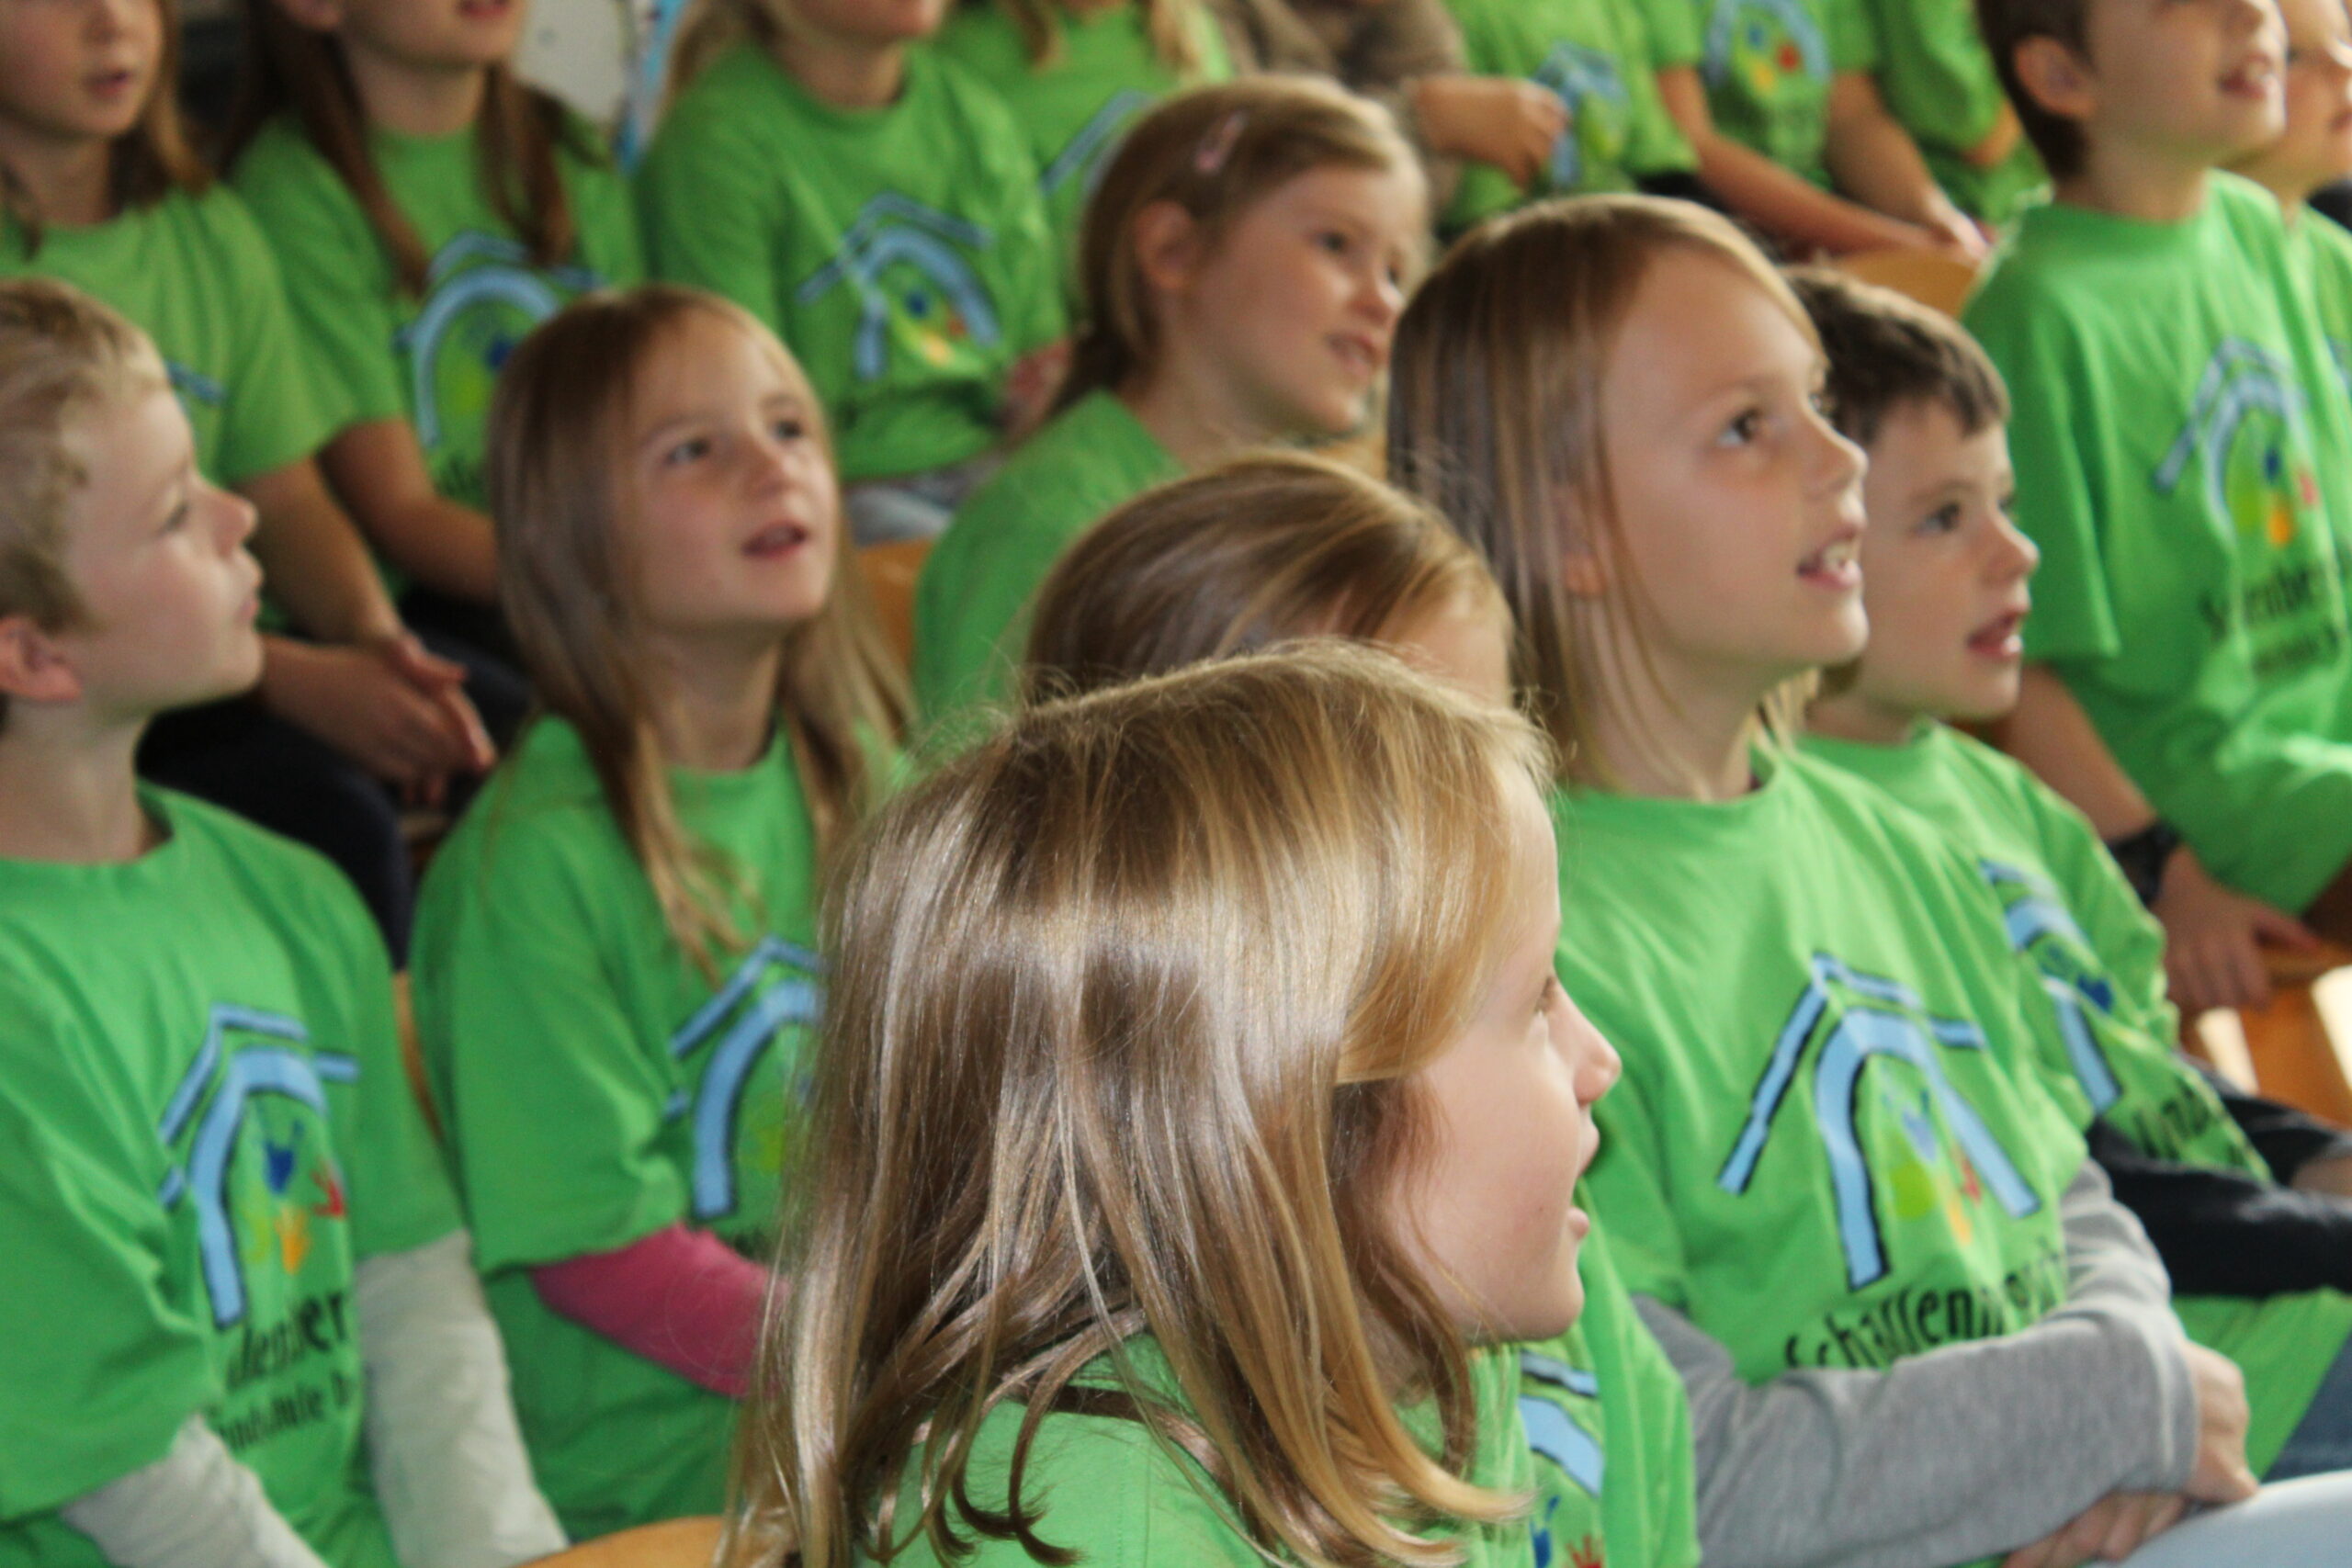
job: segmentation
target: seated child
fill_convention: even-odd
[[[1999,79],[1981,35],[1972,0],[1863,0],[1865,21],[1876,44],[1876,80],[1888,111],[1909,135],[1937,183],[1964,212],[1990,228],[2003,228],[2047,186],[2047,173],[2001,89]]]
[[[325,469],[408,598],[413,613],[438,626],[513,680],[511,643],[496,615],[496,554],[483,486],[485,423],[495,378],[513,344],[564,301],[590,288],[636,282],[643,266],[628,194],[592,127],[514,73],[526,7],[447,0],[244,0],[246,62],[226,160],[280,259],[294,310],[320,366],[347,395],[349,421],[324,451]],[[500,726],[506,739],[522,716],[520,689]]]
[[[2163,1256],[2190,1335],[2234,1359],[2254,1384],[2318,1390],[2351,1335],[2352,1206],[2329,1194],[2352,1183],[2352,1138],[2277,1106],[2218,1089],[2177,1051],[2179,1019],[2163,993],[2162,934],[2085,819],[2021,766],[1939,721],[1994,721],[2015,703],[2034,548],[2007,520],[2012,488],[2003,427],[2007,399],[1989,363],[1956,323],[1900,298],[1825,271],[1794,279],[1828,355],[1827,399],[1838,429],[1870,453],[1860,560],[1871,637],[1860,660],[1834,674],[1809,713],[1808,752],[1875,783],[1958,839],[2002,904],[2011,942],[2041,969],[2054,1026],[2038,1037],[2050,1086]],[[2288,1435],[2293,1399],[2269,1403],[2268,1426],[2249,1434],[2249,1458],[2282,1476],[2326,1467]]]
[[[314,459],[342,418],[341,389],[312,376],[265,236],[236,195],[215,185],[189,150],[173,89],[180,50],[176,6],[140,0],[97,12],[62,6],[12,6],[0,12],[0,276],[48,276],[83,288],[130,318],[157,344],[193,427],[199,471],[250,501],[260,513],[253,548],[266,569],[263,674],[253,694],[163,716],[142,743],[142,774],[226,807],[329,855],[359,888],[398,964],[405,954],[414,882],[399,814],[403,796],[429,802],[491,762],[491,749],[458,666],[427,652],[402,622],[351,521],[334,502]]]
[[[2269,146],[2232,164],[2233,171],[2267,187],[2277,201],[2337,371],[2352,378],[2352,235],[2337,221],[2317,221],[2308,204],[2319,191],[2352,176],[2352,22],[2343,0],[2278,0],[2287,39],[2283,95],[2284,130]]]
[[[936,536],[1006,443],[1034,426],[1051,397],[1065,333],[1060,270],[1023,130],[995,94],[933,50],[917,47],[941,26],[947,0],[709,0],[684,24],[674,50],[672,104],[637,176],[649,253],[658,276],[710,288],[741,304],[793,346],[821,399],[835,434],[854,536],[858,544]]]
[[[1034,702],[1253,651],[1307,635],[1335,635],[1378,644],[1474,696],[1508,707],[1510,625],[1498,591],[1476,556],[1427,509],[1352,468],[1301,455],[1247,457],[1148,492],[1114,513],[1072,547],[1041,590],[1023,675]],[[1521,1349],[1521,1409],[1537,1462],[1534,1520],[1538,1564],[1612,1563],[1622,1568],[1687,1568],[1697,1562],[1689,1408],[1677,1376],[1634,1312],[1595,1228],[1579,1254],[1586,1310],[1567,1334]]]
[[[1186,85],[1229,79],[1233,69],[1222,37],[1203,0],[964,0],[940,33],[936,50],[984,81],[1007,103],[1026,135],[1064,282],[1071,278],[1085,206],[1107,161],[1135,120],[1156,101]]]
[[[511,1346],[518,1411],[540,1480],[570,1529],[582,1537],[720,1507],[725,1459],[769,1272],[762,1266],[797,1133],[806,1044],[820,1007],[816,890],[825,856],[885,784],[902,706],[848,558],[826,430],[808,381],[765,328],[731,302],[671,285],[578,300],[524,342],[508,366],[492,412],[489,488],[501,525],[505,604],[544,710],[434,861],[420,909],[414,970],[419,1029],[494,1310]]]
[[[2147,7],[2134,0],[1984,0],[1984,29],[2013,104],[2054,176],[2053,199],[2027,212],[1963,317],[2005,378],[2015,407],[2009,439],[2020,480],[2018,523],[2041,551],[2018,705],[2004,745],[2091,818],[2165,927],[2174,998],[2187,1011],[2267,999],[2258,943],[2308,943],[2299,915],[2324,932],[2352,936],[2352,649],[2337,539],[2352,524],[2352,421],[2271,196],[2219,168],[2279,136],[2282,30],[2268,5]]]
[[[1184,93],[1161,105],[1137,125],[1113,160],[1090,208],[1080,277],[1086,310],[1058,412],[966,505],[923,565],[915,600],[914,686],[920,709],[934,723],[1002,694],[1026,633],[1025,605],[1062,549],[1104,513],[1152,484],[1255,446],[1336,438],[1363,424],[1380,380],[1405,285],[1427,242],[1423,188],[1410,152],[1378,107],[1326,83],[1257,77]]]
[[[904,794],[865,839],[827,915],[831,1000],[816,1072],[811,1196],[785,1252],[796,1290],[761,1354],[771,1395],[748,1414],[734,1534],[762,1560],[839,1568],[873,1560],[993,1568],[1069,1557],[1105,1568],[1419,1560],[1517,1568],[1529,1561],[1532,1473],[1507,1342],[1565,1333],[1584,1303],[1576,1258],[1589,1223],[1572,1193],[1592,1147],[1589,1115],[1617,1064],[1552,976],[1558,908],[1537,737],[1515,715],[1446,689],[1379,653],[1329,643],[1284,654],[1224,661],[1030,710]]]
[[[131,767],[141,731],[156,712],[220,698],[257,678],[259,569],[244,549],[254,511],[203,479],[163,360],[133,326],[85,295],[43,279],[0,282],[0,1228],[9,1237],[15,1323],[0,1341],[0,1562],[93,1568],[452,1568],[531,1560],[563,1544],[517,1440],[500,1343],[468,1265],[469,1243],[401,1066],[387,956],[356,898],[314,855],[187,797],[139,784]]]

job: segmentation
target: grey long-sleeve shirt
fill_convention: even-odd
[[[1794,1370],[1755,1386],[1741,1380],[1725,1347],[1654,1297],[1635,1295],[1636,1307],[1681,1375],[1690,1396],[1696,1449],[1700,1538],[1709,1568],[1944,1568],[2038,1540],[2111,1491],[2179,1489],[2194,1462],[2198,1412],[2165,1274],[2138,1222],[2112,1198],[2105,1174],[2086,1160],[2061,1201],[2070,1283],[2066,1304],[2030,1328],[1999,1338],[1949,1345],[1877,1371]]]

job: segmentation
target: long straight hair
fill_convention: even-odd
[[[716,317],[756,339],[803,380],[781,344],[746,310],[716,297],[671,285],[586,295],[538,327],[515,351],[499,380],[490,419],[488,494],[499,532],[501,599],[540,704],[577,729],[620,832],[649,878],[671,932],[705,973],[746,938],[730,918],[729,905],[746,890],[679,822],[646,672],[652,665],[634,565],[645,545],[622,525],[623,464],[634,386],[692,316]],[[783,634],[784,654],[775,697],[778,718],[793,747],[823,855],[830,857],[849,825],[877,799],[886,783],[876,751],[896,745],[905,726],[906,700],[842,529],[838,529],[831,593],[819,613]]]
[[[390,194],[369,147],[368,118],[340,39],[297,24],[275,0],[245,0],[243,63],[223,159],[231,165],[273,118],[290,112],[304,135],[349,191],[387,254],[402,292],[419,298],[428,287],[431,258],[413,225]],[[595,162],[605,154],[573,127],[560,100],[526,84],[506,62],[488,66],[474,136],[478,181],[492,208],[523,242],[535,266],[560,265],[572,255],[577,241],[576,220],[560,174],[559,149]]]
[[[1464,1338],[1392,1214],[1427,1145],[1425,1103],[1408,1079],[1465,1028],[1491,976],[1514,860],[1507,780],[1542,776],[1541,742],[1525,722],[1444,689],[1379,652],[1332,641],[1189,669],[1031,710],[891,803],[868,831],[826,917],[832,976],[811,1122],[818,1129],[784,1249],[795,1290],[764,1331],[722,1561],[842,1568],[919,1543],[950,1560],[978,1537],[1018,1541],[1037,1562],[1069,1562],[1023,1487],[1040,1425],[1056,1410],[1129,1418],[1205,1473],[1214,1503],[1262,1549],[1311,1563],[1449,1563],[1461,1555],[1430,1527],[1510,1517],[1522,1504],[1463,1479],[1478,1417]],[[1025,1407],[1001,1499],[968,1472],[982,1422],[1004,1404]],[[1434,1397],[1443,1444],[1427,1453],[1397,1416],[1397,1398]],[[1139,1335],[1157,1342],[1164,1376],[1130,1353]],[[1112,1383],[1073,1379],[1105,1361]]]
[[[118,211],[147,208],[176,190],[198,195],[211,185],[210,172],[193,151],[179,107],[177,94],[182,47],[179,0],[149,0],[158,14],[161,41],[155,78],[137,121],[108,150],[109,202]],[[28,254],[37,254],[41,245],[44,217],[13,172],[0,162],[0,215],[16,223],[24,235]]]
[[[1634,682],[1659,682],[1633,612],[1646,591],[1634,573],[1614,503],[1604,440],[1606,365],[1642,282],[1658,255],[1677,248],[1722,262],[1733,281],[1760,288],[1810,341],[1818,339],[1786,280],[1729,220],[1691,203],[1630,196],[1568,198],[1541,203],[1480,226],[1458,243],[1420,286],[1400,321],[1394,353],[1387,450],[1391,480],[1425,500],[1482,551],[1498,578],[1515,621],[1511,676],[1531,716],[1551,734],[1566,779],[1609,787],[1623,772],[1597,748],[1598,718]],[[1762,735],[1782,740],[1797,732],[1810,674],[1771,694],[1757,716]],[[1597,596],[1571,592],[1563,565],[1575,553],[1603,562],[1610,592]],[[1631,649],[1634,669],[1617,668],[1622,649]]]
[[[1163,66],[1181,76],[1195,72],[1202,65],[1196,30],[1206,14],[1202,0],[1130,0],[1141,16],[1155,55]],[[1068,10],[1062,0],[993,0],[1014,25],[1034,68],[1051,65],[1058,61],[1063,45],[1063,19]],[[967,4],[986,4],[992,0],[965,0]]]

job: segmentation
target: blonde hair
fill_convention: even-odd
[[[1194,30],[1205,15],[1202,0],[1131,0],[1142,18],[1156,57],[1168,70],[1187,76],[1202,65]],[[995,4],[1016,28],[1034,70],[1057,63],[1063,46],[1063,19],[1068,8],[1065,0],[977,0]]]
[[[1129,1418],[1205,1471],[1222,1506],[1260,1547],[1313,1563],[1449,1563],[1459,1551],[1421,1532],[1445,1521],[1508,1518],[1521,1504],[1462,1479],[1478,1421],[1464,1342],[1390,1217],[1387,1201],[1425,1145],[1419,1098],[1406,1081],[1464,1028],[1490,976],[1513,855],[1505,779],[1541,777],[1540,741],[1522,721],[1453,693],[1374,651],[1334,641],[1208,664],[1031,710],[894,802],[869,831],[827,920],[835,967],[815,1091],[813,1174],[789,1188],[808,1207],[784,1256],[796,1287],[765,1334],[740,1447],[730,1557],[836,1568],[922,1540],[944,1558],[979,1536],[1017,1540],[1039,1562],[1069,1561],[1046,1541],[1053,1522],[1019,1495],[1040,1424],[1056,1410]],[[976,1495],[967,1469],[983,1420],[1007,1401],[1025,1407],[1003,1501]],[[1432,1458],[1397,1417],[1399,1394],[1434,1397],[1444,1440]],[[1153,1336],[1175,1390],[1138,1375],[1129,1342]],[[1072,1380],[1107,1357],[1112,1385]]]
[[[74,427],[94,412],[169,386],[164,364],[149,339],[120,314],[79,290],[54,280],[31,276],[0,281],[0,617],[24,615],[45,631],[62,631],[85,624],[89,611],[66,568],[66,519],[73,494],[90,481],[90,471],[69,440]],[[5,727],[7,703],[0,696],[0,727]]]
[[[1595,745],[1597,716],[1623,695],[1616,682],[1658,679],[1633,632],[1628,599],[1645,592],[1633,573],[1613,502],[1604,439],[1606,366],[1635,297],[1656,257],[1676,248],[1713,259],[1768,295],[1810,341],[1815,329],[1786,281],[1731,221],[1698,205],[1643,196],[1575,197],[1538,204],[1478,227],[1455,245],[1418,290],[1399,324],[1393,361],[1387,448],[1391,481],[1426,500],[1486,554],[1516,621],[1511,673],[1532,716],[1551,734],[1566,776],[1606,786],[1618,773]],[[1793,734],[1809,677],[1770,697],[1758,717],[1766,736]],[[1597,598],[1570,592],[1563,562],[1573,554],[1602,562],[1611,591]],[[1640,670],[1611,671],[1611,648],[1634,647]]]
[[[1059,403],[1065,408],[1096,390],[1117,390],[1155,367],[1160,333],[1135,241],[1137,220],[1147,208],[1174,203],[1193,221],[1203,243],[1213,249],[1247,210],[1300,175],[1326,167],[1409,171],[1419,181],[1419,162],[1385,108],[1330,82],[1307,77],[1270,75],[1193,88],[1165,99],[1134,126],[1106,164],[1087,207],[1080,238],[1076,281],[1083,307]]]
[[[1273,454],[1244,457],[1145,493],[1100,522],[1064,555],[1042,586],[1033,614],[1023,683],[1031,701],[1175,669],[1313,634],[1374,641],[1395,637],[1417,619],[1468,596],[1490,605],[1498,620],[1508,615],[1498,589],[1475,551],[1426,505],[1341,463],[1306,455]]]
[[[665,105],[671,102],[721,55],[739,44],[750,44],[774,56],[793,24],[789,0],[689,0],[689,6],[679,25],[673,46],[663,97]]]
[[[638,544],[619,524],[631,389],[690,318],[714,317],[755,338],[800,378],[787,353],[752,315],[721,298],[671,285],[586,295],[539,326],[516,350],[501,375],[490,416],[488,494],[499,531],[501,599],[540,704],[578,730],[615,819],[652,886],[669,929],[702,969],[711,971],[717,952],[745,940],[728,916],[729,870],[689,840],[678,820],[645,673],[651,664],[636,583]],[[905,700],[842,528],[830,592],[822,610],[788,632],[775,701],[793,747],[822,851],[883,792],[873,748],[896,743],[904,726]]]
[[[211,175],[191,147],[178,103],[181,44],[180,0],[149,0],[156,8],[161,39],[154,80],[136,124],[110,144],[108,155],[108,200],[117,210],[142,208],[157,202],[175,190],[199,194],[210,185]],[[40,250],[44,218],[16,175],[0,161],[0,216],[17,223],[24,234],[28,257]]]

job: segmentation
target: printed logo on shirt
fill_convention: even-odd
[[[1131,122],[1154,102],[1149,94],[1131,88],[1121,90],[1098,109],[1046,165],[1040,178],[1040,193],[1048,203],[1073,182],[1081,184],[1084,194],[1090,198],[1112,153],[1122,141]]]
[[[2201,375],[2185,423],[2153,478],[2160,494],[2173,494],[2195,466],[2211,514],[2230,520],[2241,538],[2265,540],[2273,547],[2284,548],[2301,535],[2304,518],[2318,507],[2319,498],[2314,474],[2304,457],[2303,400],[2290,367],[2268,350],[2245,340],[2228,337],[2218,346]]]
[[[467,230],[450,240],[431,260],[423,304],[416,317],[395,335],[395,348],[407,357],[418,440],[428,454],[437,454],[449,432],[481,429],[499,373],[514,349],[533,328],[560,309],[570,298],[597,287],[601,280],[594,272],[580,267],[537,268],[524,244],[507,236]]]
[[[1605,1469],[1602,1445],[1594,1428],[1601,1414],[1599,1381],[1591,1372],[1529,1349],[1520,1354],[1522,1390],[1519,1404],[1531,1448],[1538,1461],[1554,1466],[1584,1496],[1597,1503],[1601,1494]],[[1535,1568],[1602,1568],[1605,1559],[1600,1536],[1588,1529],[1573,1542],[1563,1540],[1556,1528],[1563,1498],[1549,1488],[1542,1517],[1534,1522],[1533,1540]]]
[[[1564,40],[1555,45],[1531,80],[1557,96],[1570,115],[1570,124],[1554,141],[1549,178],[1554,189],[1572,190],[1580,186],[1588,167],[1615,164],[1626,141],[1630,97],[1614,60],[1606,53]]]
[[[869,200],[845,233],[834,257],[797,288],[796,303],[811,307],[839,289],[847,289],[858,306],[852,368],[860,381],[880,380],[891,367],[894,342],[933,368],[946,367],[967,346],[991,350],[1001,342],[1002,333],[994,302],[972,259],[994,243],[989,228],[938,211],[897,193],[885,192]]]
[[[1702,74],[1712,89],[1736,81],[1758,100],[1772,100],[1783,82],[1796,75],[1826,83],[1831,74],[1828,49],[1821,27],[1801,0],[1713,0],[1705,34]]]
[[[226,388],[220,381],[175,361],[166,359],[165,366],[168,384],[192,421],[198,418],[201,410],[218,409],[226,401]]]
[[[173,1162],[157,1195],[167,1213],[187,1203],[195,1213],[199,1264],[216,1327],[226,1329],[243,1321],[254,1304],[253,1282],[262,1269],[289,1280],[300,1274],[329,1227],[348,1224],[344,1186],[330,1146],[325,1084],[356,1082],[359,1064],[348,1055],[311,1050],[306,1028],[284,1015],[219,1004],[209,1013],[206,1033],[158,1123],[158,1135]]]
[[[1971,1021],[1932,1017],[1914,992],[1897,981],[1853,970],[1831,956],[1815,954],[1809,980],[1780,1032],[1717,1185],[1735,1197],[1747,1191],[1792,1090],[1809,1094],[1834,1203],[1849,1290],[1862,1291],[1889,1274],[1885,1220],[1907,1224],[1937,1215],[1962,1247],[1971,1243],[1988,1202],[2016,1219],[2036,1213],[2042,1203],[2013,1160],[1943,1068],[1945,1055],[1986,1052],[1984,1033]],[[1874,1135],[1891,1124],[1900,1137]],[[1864,1070],[1881,1063],[1865,1084]]]
[[[784,1075],[799,1065],[778,1060],[775,1046],[786,1031],[813,1027],[822,1016],[821,963],[816,953],[772,936],[759,942],[715,993],[669,1040],[669,1054],[693,1074],[693,1088],[680,1089],[668,1107],[672,1118],[689,1118],[692,1146],[690,1206],[695,1221],[707,1224],[735,1217],[741,1207],[746,1179],[756,1181],[763,1197],[772,1193],[783,1168],[787,1133],[806,1092],[805,1079],[787,1080]]]

